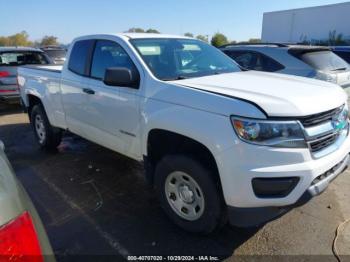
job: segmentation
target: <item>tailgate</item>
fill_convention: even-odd
[[[16,90],[17,88],[17,67],[11,66],[0,66],[0,90],[8,89],[11,90]]]

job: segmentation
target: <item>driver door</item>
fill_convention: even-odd
[[[109,86],[104,83],[103,80],[106,69],[112,67],[121,67],[131,69],[135,69],[135,65],[128,54],[121,45],[113,41],[107,40],[97,40],[92,57],[90,78],[88,82],[89,89],[94,93],[88,96],[87,109],[91,117],[89,125],[91,134],[93,135],[96,142],[116,151],[134,158],[139,156],[139,149],[137,145],[140,138],[139,133],[139,98],[139,89],[132,87]]]

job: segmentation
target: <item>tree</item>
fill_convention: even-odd
[[[310,44],[310,41],[309,43],[308,38],[306,34],[301,34],[300,39],[300,41],[299,42],[306,45]]]
[[[248,41],[248,43],[261,43],[261,39],[259,38],[250,38]]]
[[[57,40],[58,38],[54,36],[47,36],[47,35],[42,38],[42,39],[39,43],[40,46],[58,45],[59,45],[58,41]]]
[[[9,41],[8,37],[0,37],[0,46],[8,46],[9,45]]]
[[[22,32],[6,37],[0,37],[0,46],[32,46],[33,43],[28,39],[29,37],[26,31],[22,31]]]
[[[129,29],[125,32],[134,33],[144,33],[145,32],[144,29],[140,28],[131,28]]]
[[[202,35],[198,35],[195,37],[199,40],[200,40],[204,42],[208,42],[208,36]]]
[[[213,36],[211,40],[211,44],[216,47],[218,47],[229,43],[228,39],[227,38],[224,34],[217,32],[219,33],[217,33]]]
[[[343,38],[343,34],[341,33],[337,34],[336,30],[334,30],[329,32],[329,40],[328,38],[329,45],[338,45],[345,44],[345,42]]]
[[[184,36],[193,38],[194,36],[192,33],[188,32],[184,34]]]
[[[158,30],[150,28],[150,29],[147,30],[146,33],[151,33],[160,34],[160,32]]]

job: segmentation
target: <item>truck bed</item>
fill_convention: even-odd
[[[22,68],[25,68],[39,70],[55,72],[57,73],[61,73],[63,66],[61,65],[56,65],[52,64],[54,65],[30,65],[22,66]]]

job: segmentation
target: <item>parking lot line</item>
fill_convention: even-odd
[[[54,184],[49,181],[46,177],[42,177],[42,181],[46,183],[50,188],[52,190],[58,195],[73,209],[79,212],[86,221],[91,224],[96,232],[115,250],[123,257],[126,258],[130,255],[129,251],[117,240],[112,236],[108,233],[103,230],[95,221],[95,220],[88,215],[82,208],[73,201],[71,200],[69,196],[64,193],[61,189]]]

